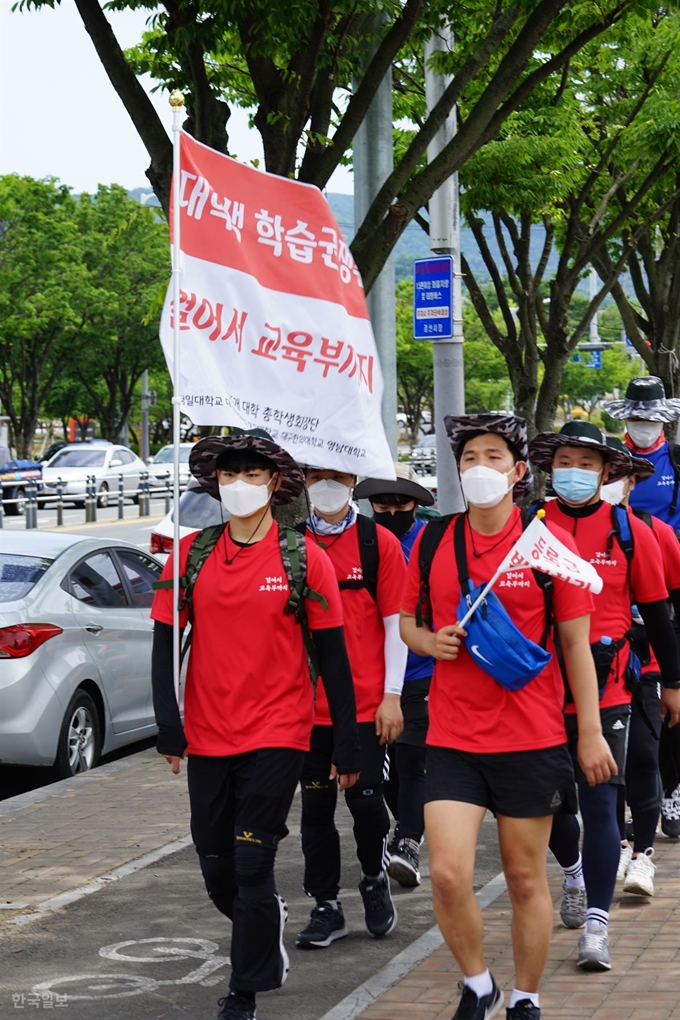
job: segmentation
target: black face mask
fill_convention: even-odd
[[[407,534],[413,525],[415,518],[415,509],[409,510],[400,510],[393,513],[389,512],[374,512],[374,518],[376,522],[391,532],[398,538],[400,538]]]

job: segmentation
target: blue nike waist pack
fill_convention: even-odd
[[[526,637],[515,625],[501,601],[491,590],[464,627],[468,636],[463,639],[466,649],[477,664],[504,688],[511,691],[520,690],[543,671],[553,656],[544,648],[551,626],[550,614],[546,598],[546,625],[543,636],[543,644],[539,645]],[[484,589],[485,585],[472,586],[468,572],[465,542],[465,527],[466,515],[459,515],[454,527],[454,547],[461,590],[461,598],[458,610],[458,619],[462,619]]]

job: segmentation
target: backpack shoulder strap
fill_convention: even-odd
[[[454,548],[459,581],[462,594],[465,595],[469,594],[471,585],[469,575],[465,537],[465,525],[466,515],[461,513],[455,522],[454,529]]]
[[[634,508],[632,512],[633,512],[634,516],[644,522],[649,528],[653,529],[652,515],[647,511],[640,508]]]
[[[419,549],[419,563],[420,585],[419,598],[416,608],[415,617],[418,628],[423,626],[423,610],[429,601],[429,582],[431,567],[435,554],[447,528],[455,515],[449,514],[429,521],[421,533]]]
[[[634,550],[634,542],[628,512],[626,508],[618,504],[612,506],[611,510],[613,531],[622,550],[628,562],[630,563]]]
[[[362,574],[362,579],[350,580],[346,579],[338,582],[340,590],[357,589],[366,589],[375,603],[377,600],[377,595],[379,564],[379,552],[377,532],[377,525],[374,519],[363,514],[358,514],[356,524]]]
[[[312,683],[315,688],[319,673],[319,666],[315,647],[308,624],[305,604],[305,600],[310,598],[320,603],[323,609],[327,610],[327,601],[322,594],[311,589],[307,582],[307,553],[305,536],[295,529],[279,525],[279,543],[282,561],[288,582],[289,598],[284,610],[285,615],[293,615],[301,627],[303,639],[309,663]]]
[[[680,483],[680,445],[675,443],[670,443],[669,446],[670,459],[673,466],[675,476],[673,494],[670,509],[671,515],[674,515],[677,509]]]

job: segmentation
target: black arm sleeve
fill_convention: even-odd
[[[664,600],[650,603],[638,603],[638,609],[645,625],[649,642],[656,656],[662,676],[662,686],[668,688],[680,688],[680,664],[675,637],[667,604]]]
[[[173,667],[173,626],[155,621],[154,626],[152,653],[152,687],[154,711],[158,728],[157,749],[160,754],[182,756],[187,746],[175,693]]]
[[[352,676],[345,643],[343,627],[311,631],[317,652],[320,671],[329,706],[333,727],[334,743],[333,762],[336,766],[339,774],[347,774],[361,771],[361,756],[356,718],[356,706]]]
[[[680,589],[676,589],[672,590],[669,590],[669,597],[672,604],[674,610],[677,624],[680,624]]]

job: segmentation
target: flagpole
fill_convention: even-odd
[[[169,101],[173,111],[173,161],[172,194],[173,229],[172,262],[173,302],[173,383],[172,410],[173,462],[174,471],[173,486],[173,671],[176,698],[180,704],[180,632],[179,609],[180,585],[180,550],[179,493],[180,416],[181,384],[180,361],[180,249],[180,142],[181,116],[184,109],[184,98],[182,93],[176,90],[170,94]]]
[[[464,627],[479,606],[484,600],[488,594],[500,577],[502,573],[507,572],[500,568],[470,607],[462,619],[458,623],[459,626]]]

